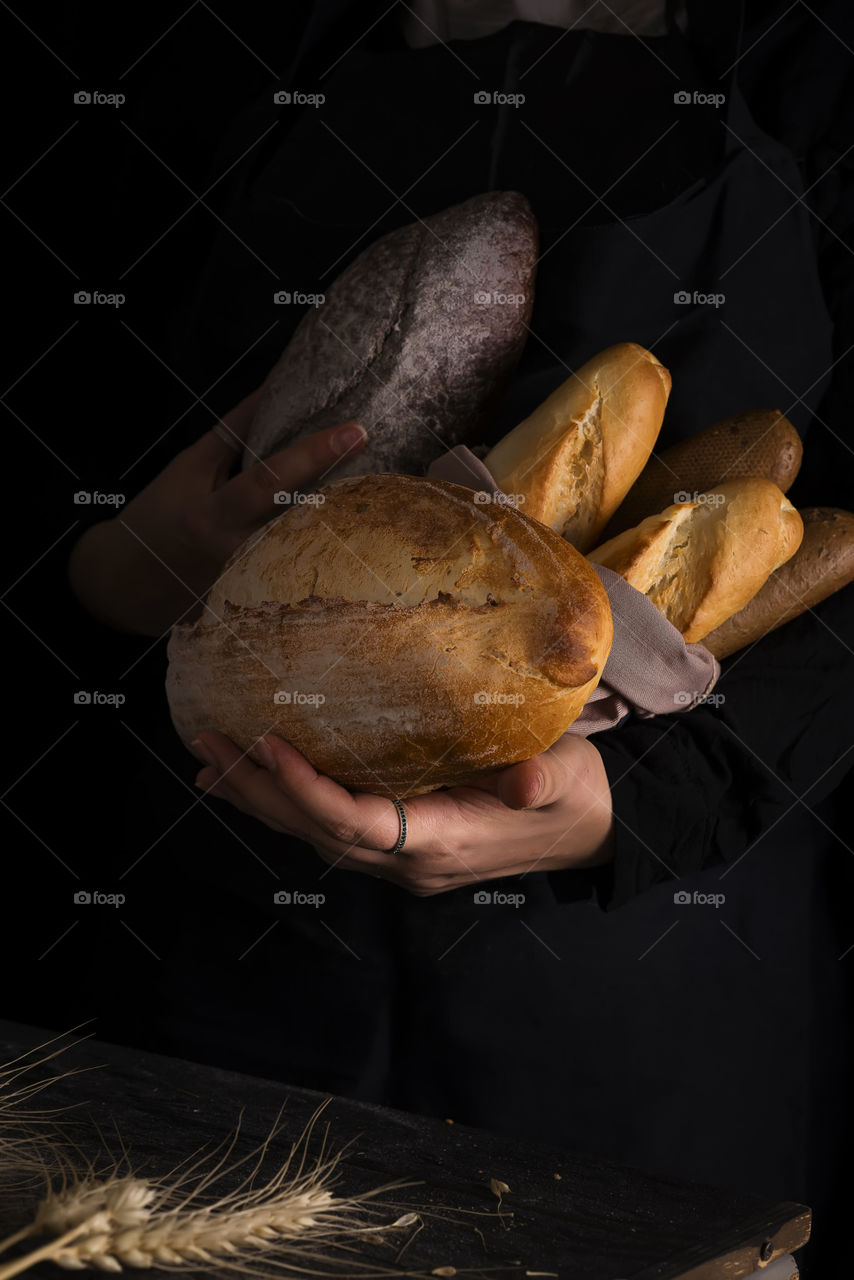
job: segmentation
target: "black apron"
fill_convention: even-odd
[[[310,1086],[604,1154],[638,1165],[794,1200],[805,1193],[810,926],[818,867],[815,832],[796,811],[727,878],[729,933],[714,907],[679,917],[671,885],[653,889],[615,911],[603,912],[588,889],[560,904],[546,874],[489,882],[484,888],[526,895],[523,906],[482,905],[468,887],[422,901],[364,875],[328,870],[312,850],[219,807],[234,836],[200,810],[133,873],[154,881],[167,857],[177,877],[167,974],[149,1016],[162,1048]],[[530,341],[493,434],[497,438],[596,350],[626,339],[650,346],[674,375],[663,442],[686,436],[723,414],[753,406],[779,407],[804,431],[818,403],[831,360],[829,322],[816,277],[808,214],[791,193],[801,189],[795,162],[751,120],[734,78],[701,68],[678,30],[656,42],[574,31],[555,45],[556,31],[523,22],[459,49],[465,68],[443,47],[408,50],[383,23],[324,75],[338,45],[322,46],[319,20],[298,59],[290,87],[327,94],[324,110],[296,109],[240,169],[225,220],[274,267],[277,282],[224,234],[197,297],[176,326],[185,365],[192,342],[199,386],[233,363],[257,333],[259,301],[277,287],[315,293],[380,232],[491,187],[525,191],[540,221],[543,248]],[[525,92],[532,110],[485,115],[471,100],[478,87]],[[273,363],[297,317],[278,317],[279,329],[251,358],[259,375]],[[162,807],[147,825],[133,801],[128,839],[142,847],[168,824]],[[273,904],[276,889],[326,894],[324,907]],[[160,750],[186,778],[193,768],[162,725]],[[726,106],[673,103],[674,92],[725,92]],[[680,890],[721,891],[718,870],[680,880]],[[249,142],[258,117],[249,112],[229,151]],[[134,796],[163,785],[153,774],[135,779]],[[602,165],[597,127],[616,155]],[[647,148],[644,165],[621,174]]]

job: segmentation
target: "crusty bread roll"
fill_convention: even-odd
[[[638,523],[647,516],[680,499],[676,495],[680,493],[691,495],[712,490],[725,481],[752,476],[768,478],[786,493],[796,478],[802,461],[803,449],[796,429],[778,410],[750,409],[722,418],[694,435],[652,455],[609,523],[604,536],[609,538]]]
[[[593,550],[588,557],[592,562],[612,569],[649,598],[689,642],[697,642],[742,607],[757,593],[771,573],[795,554],[804,532],[801,517],[773,482],[758,478],[745,478],[724,483],[714,491],[699,496],[699,500],[672,505]]]
[[[458,205],[399,228],[369,245],[330,285],[324,304],[309,309],[267,380],[265,392],[247,436],[243,467],[307,434],[350,420],[358,421],[369,433],[366,447],[336,466],[335,477],[393,471],[422,474],[433,459],[460,442],[478,440],[522,351],[528,333],[537,257],[538,228],[529,203],[521,193],[496,191],[478,195]]]
[[[275,732],[297,746],[318,770],[353,789],[402,798],[474,780],[485,772],[531,757],[548,748],[574,720],[598,683],[613,637],[608,597],[591,565],[556,533],[504,503],[479,503],[470,489],[438,481],[384,474],[336,481],[319,492],[322,502],[291,507],[241,546],[211,590],[206,613],[195,623],[174,627],[169,643],[168,697],[175,727],[186,744],[208,726],[223,731],[247,752],[264,732]]]
[[[611,347],[587,362],[487,454],[483,461],[504,493],[524,495],[524,512],[550,526],[581,551],[591,548],[647,461],[660,429],[671,385],[670,374],[648,350],[629,342]]]
[[[703,642],[715,656],[721,659],[752,643],[806,611],[854,580],[854,514],[838,509],[818,507],[801,510],[804,529],[803,540],[792,558],[772,573],[760,591],[741,609],[704,638]]]

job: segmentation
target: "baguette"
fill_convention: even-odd
[[[631,342],[615,345],[587,362],[490,451],[483,461],[503,491],[523,496],[525,513],[548,525],[582,552],[591,548],[647,461],[660,429],[671,385],[670,374],[649,351]]]
[[[716,489],[724,481],[752,476],[770,479],[786,494],[799,472],[803,450],[796,428],[777,410],[751,409],[722,418],[688,439],[681,441],[651,457],[616,512],[604,535],[609,538],[638,523],[648,515],[680,499],[677,494],[691,495]]]
[[[421,474],[432,460],[458,443],[478,439],[524,347],[532,305],[537,252],[537,223],[525,197],[516,192],[490,192],[383,236],[359,255],[332,284],[324,304],[307,311],[267,381],[266,390],[247,435],[243,461],[245,467],[307,434],[351,419],[361,423],[369,435],[364,449],[336,466],[335,477],[393,471]]]
[[[804,528],[803,541],[793,557],[772,573],[760,591],[739,611],[705,637],[703,642],[718,659],[725,658],[793,619],[854,580],[854,514],[842,510],[818,507],[801,511]]]
[[[675,504],[601,545],[587,556],[592,562],[613,569],[652,601],[688,642],[697,642],[743,607],[764,584],[771,573],[794,555],[804,533],[800,516],[773,482],[758,478],[745,478],[721,484],[717,490],[699,496],[697,501]]]
[[[548,748],[576,718],[599,681],[614,633],[607,594],[591,565],[554,532],[504,503],[478,503],[474,492],[461,486],[399,475],[374,475],[332,483],[318,493],[324,502],[290,508],[239,547],[212,590],[200,620],[174,627],[169,641],[167,691],[174,725],[187,746],[205,727],[218,727],[253,757],[257,738],[270,731],[288,739],[321,771],[350,789],[403,798],[475,780],[486,772],[532,757]]]

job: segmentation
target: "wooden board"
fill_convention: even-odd
[[[810,1226],[810,1210],[795,1203],[778,1204],[626,1168],[578,1153],[510,1139],[447,1122],[337,1098],[322,1113],[333,1150],[352,1140],[338,1193],[358,1193],[401,1178],[421,1183],[388,1194],[399,1212],[425,1210],[424,1225],[401,1256],[400,1268],[425,1275],[438,1266],[504,1277],[546,1272],[578,1280],[734,1280],[807,1242]],[[245,1150],[266,1137],[284,1101],[285,1136],[277,1147],[284,1155],[325,1096],[278,1083],[90,1040],[73,1046],[60,1060],[64,1068],[100,1065],[97,1070],[63,1079],[40,1098],[55,1105],[83,1104],[73,1112],[78,1121],[91,1114],[106,1133],[118,1131],[131,1151],[135,1169],[163,1174],[202,1145],[230,1133],[242,1109]],[[51,1033],[0,1021],[0,1063],[49,1038]],[[22,1225],[34,1197],[18,1193],[4,1198],[0,1211],[4,1233]],[[396,1232],[393,1246],[366,1246],[365,1257],[388,1266],[407,1238],[407,1231]],[[511,1187],[500,1205],[489,1184],[493,1178]],[[27,1274],[59,1277],[60,1270],[46,1265]]]

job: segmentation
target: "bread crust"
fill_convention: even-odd
[[[504,492],[525,495],[524,512],[550,526],[583,552],[591,548],[647,461],[660,429],[671,385],[670,374],[651,353],[633,342],[614,345],[587,362],[490,451],[484,462]]]
[[[477,502],[473,492],[457,485],[394,474],[343,479],[323,489],[324,503],[292,508],[254,535],[233,556],[209,595],[207,613],[194,624],[175,626],[170,639],[167,690],[173,721],[185,744],[204,728],[219,728],[254,758],[253,744],[264,732],[278,733],[298,747],[317,769],[351,789],[403,797],[476,780],[482,774],[547,750],[575,719],[599,681],[614,635],[607,595],[592,567],[558,535],[507,504]],[[287,704],[274,701],[277,690],[291,695]]]
[[[803,454],[802,444],[795,427],[779,410],[749,409],[720,419],[694,435],[652,455],[608,524],[604,537],[611,538],[674,501],[678,492],[690,494],[709,491],[726,481],[746,477],[759,477],[771,480],[786,494],[799,472]]]
[[[760,478],[745,478],[726,483],[690,502],[673,504],[590,552],[588,559],[616,571],[657,606],[690,643],[700,640],[746,604],[764,584],[771,573],[795,554],[804,532],[801,517],[773,482]]]
[[[458,443],[478,440],[525,345],[533,300],[539,229],[526,197],[513,191],[485,193],[387,234],[370,245],[333,281],[323,305],[309,309],[268,378],[265,392],[247,436],[243,467],[310,433],[353,419],[369,432],[366,447],[336,466],[335,477],[393,471],[422,474],[431,461]]]
[[[741,609],[704,638],[704,643],[717,658],[722,659],[752,643],[818,604],[825,598],[854,580],[854,514],[839,509],[816,507],[802,510],[803,540],[793,557],[772,573],[760,591]]]

